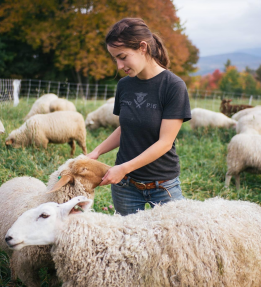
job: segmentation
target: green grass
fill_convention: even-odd
[[[236,192],[234,178],[229,189],[224,188],[224,184],[226,171],[226,163],[227,145],[235,133],[233,130],[217,129],[200,129],[196,131],[192,131],[188,123],[184,123],[179,133],[176,145],[178,155],[180,159],[181,173],[180,175],[182,190],[185,197],[200,200],[216,196],[220,196],[229,199],[236,199],[247,200],[259,203],[261,202],[261,195],[260,191],[261,181],[261,176],[245,173],[241,174],[241,190]],[[26,99],[21,99],[19,105],[15,108],[10,104],[0,104],[0,119],[4,124],[6,131],[5,135],[0,135],[0,185],[14,177],[26,175],[35,177],[47,183],[50,174],[54,171],[70,157],[70,148],[68,144],[60,145],[49,145],[47,150],[32,147],[21,149],[5,148],[5,139],[12,130],[18,128],[23,122],[24,116],[28,113],[33,102],[31,98],[27,104]],[[96,187],[94,207],[96,211],[113,214],[114,209],[109,207],[113,205],[110,190],[110,186]],[[92,151],[96,146],[109,136],[113,129],[109,128],[100,128],[94,131],[87,131],[87,148],[88,152]],[[3,251],[0,255],[0,286],[10,286],[10,273],[8,260]],[[77,103],[74,101],[78,111],[83,114],[84,119],[90,111],[94,110],[104,103],[104,101],[90,101],[86,102],[78,99]],[[200,107],[210,109],[215,111],[219,111],[220,100],[208,100],[197,99],[191,101],[191,108]],[[99,160],[110,165],[114,165],[117,149],[99,157]],[[45,270],[41,270],[41,275],[43,280],[42,287],[48,287],[48,275]],[[83,152],[77,145],[75,157]],[[21,282],[17,281],[16,285],[11,286],[23,286]]]

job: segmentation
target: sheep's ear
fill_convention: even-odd
[[[13,143],[13,139],[9,139],[11,140],[6,140],[5,143],[7,145],[11,145]]]
[[[81,213],[89,209],[93,203],[93,200],[86,198],[88,197],[82,196],[77,196],[79,197],[75,197],[67,202],[59,205],[61,206],[63,216],[67,216],[71,214],[74,214]]]
[[[58,190],[67,184],[67,183],[72,182],[73,182],[73,177],[70,175],[63,175],[60,179],[53,187],[51,190],[46,193],[51,193],[56,191]]]

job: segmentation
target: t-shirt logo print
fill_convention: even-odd
[[[145,103],[146,101],[145,99],[144,101],[144,97],[148,94],[146,93],[144,93],[140,92],[141,93],[135,93],[136,97],[137,95],[137,101],[135,98],[134,101],[136,105],[136,108],[141,108],[141,105]]]

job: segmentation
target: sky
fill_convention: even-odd
[[[238,50],[261,47],[261,0],[173,0],[174,5],[178,10],[177,15],[185,28],[185,32],[194,45],[200,50],[200,57],[205,56],[221,54],[233,52]]]

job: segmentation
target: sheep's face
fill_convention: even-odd
[[[58,204],[53,202],[49,202],[41,205],[36,208],[29,210],[22,214],[8,231],[5,237],[5,240],[10,249],[19,250],[26,246],[33,245],[48,245],[54,243],[56,230],[59,228],[59,224],[71,215],[83,212],[87,210],[92,205],[92,200],[88,199],[83,196],[79,196],[63,204]]]
[[[98,186],[101,182],[103,177],[106,173],[111,167],[107,165],[96,160],[91,159],[85,156],[81,156],[81,157],[71,161],[65,169],[61,172],[59,181],[55,185],[50,192],[53,192],[60,189],[62,187],[67,184],[73,184],[76,179],[84,186],[85,190],[93,189]]]
[[[93,119],[93,116],[91,112],[89,115],[88,113],[86,120],[85,119],[85,124],[87,129],[92,130],[96,129],[100,126],[99,125],[98,121]]]
[[[22,143],[20,141],[18,136],[17,138],[15,131],[12,131],[6,139],[5,142],[6,146],[12,146],[14,148],[18,148],[22,147]]]

